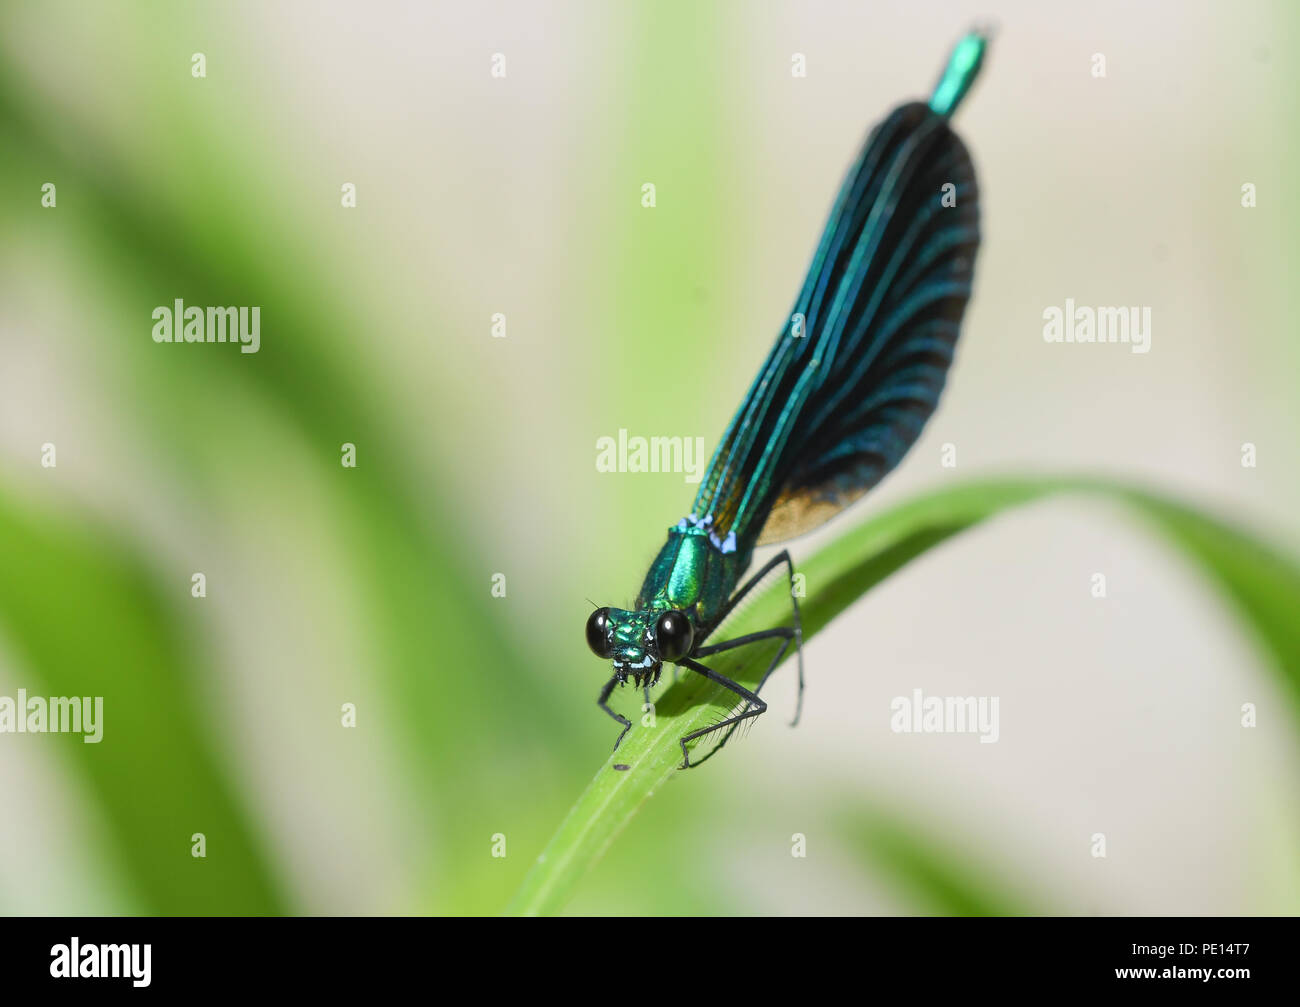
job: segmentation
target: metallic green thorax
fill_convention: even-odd
[[[636,602],[637,609],[658,612],[675,609],[686,612],[698,632],[710,626],[727,601],[741,574],[748,565],[750,557],[736,552],[723,553],[710,540],[707,527],[677,525],[670,529],[667,541],[650,567]]]
[[[739,578],[749,564],[750,556],[733,551],[723,552],[710,539],[707,527],[677,525],[670,529],[668,539],[651,566],[632,611],[608,608],[609,648],[616,676],[621,680],[631,677],[639,683],[643,677],[652,684],[657,681],[661,660],[655,643],[654,626],[659,615],[670,610],[680,610],[690,619],[698,643],[712,630]]]

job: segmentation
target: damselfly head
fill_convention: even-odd
[[[587,644],[596,656],[612,661],[615,676],[623,683],[630,678],[638,686],[657,682],[664,662],[676,662],[690,654],[693,643],[693,627],[686,613],[676,610],[658,611],[654,610],[632,611],[603,607],[593,612],[586,624]]]

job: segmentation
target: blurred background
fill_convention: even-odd
[[[928,96],[953,42],[976,21],[999,26],[983,76],[955,119],[981,175],[985,236],[974,297],[942,407],[900,469],[863,503],[792,549],[796,561],[858,521],[921,490],[987,473],[1078,471],[1119,475],[1200,503],[1297,552],[1297,209],[1293,194],[1296,13],[1288,3],[663,3],[87,3],[7,2],[0,19],[0,695],[104,695],[105,738],[0,734],[0,911],[7,913],[498,913],[614,740],[594,701],[607,669],[587,652],[581,627],[593,604],[628,604],[666,533],[695,496],[682,474],[598,473],[596,439],[628,434],[717,439],[787,314],[841,177],[867,129],[902,100]],[[680,774],[646,806],[578,890],[573,913],[922,913],[942,910],[889,861],[931,847],[1023,905],[1049,913],[1232,914],[1300,911],[1300,760],[1285,697],[1230,613],[1182,560],[1095,500],[1019,511],[950,542],[880,586],[808,646],[805,718],[792,732],[793,675],[770,684],[774,713],[700,773]],[[261,352],[153,343],[151,311],[178,298],[192,305],[261,305]],[[925,694],[1000,696],[1001,741],[889,731],[891,697]],[[1044,308],[1076,304],[1150,306],[1152,350],[1044,343]],[[842,823],[857,815],[897,840],[865,846]],[[792,834],[807,836],[807,858],[790,857]],[[1239,724],[1245,702],[1258,705],[1258,727]],[[190,856],[192,834],[206,835],[207,858]]]

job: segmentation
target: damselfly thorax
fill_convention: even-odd
[[[709,536],[709,522],[687,518],[669,530],[668,538],[649,570],[632,610],[600,608],[588,619],[588,643],[597,654],[612,660],[615,684],[631,681],[638,687],[657,684],[665,661],[673,662],[691,654],[693,646],[703,642],[722,616],[739,577],[748,565],[750,556],[732,550],[724,552]]]

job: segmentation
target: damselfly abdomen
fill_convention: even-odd
[[[587,620],[587,640],[594,653],[613,662],[613,673],[597,699],[601,709],[623,725],[615,749],[632,725],[607,705],[613,688],[629,681],[646,690],[658,682],[664,662],[675,664],[708,678],[737,696],[737,708],[724,721],[680,738],[685,767],[700,764],[724,745],[738,724],[767,710],[759,692],[792,643],[796,650],[799,681],[798,721],[803,691],[802,634],[797,600],[791,591],[793,623],[710,645],[707,640],[739,602],[769,573],[783,565],[793,584],[793,562],[784,550],[742,583],[756,545],[783,541],[817,527],[864,494],[898,464],[934,411],[946,378],[971,286],[978,243],[978,189],[970,157],[948,121],[979,71],[988,38],[978,31],[960,40],[929,102],[902,104],[871,132],[841,189],[790,317],[713,456],[690,514],[672,528],[631,609],[600,608]],[[780,640],[779,649],[753,692],[707,666],[701,659],[764,640]],[[724,734],[708,755],[691,763],[688,743],[719,730]]]

